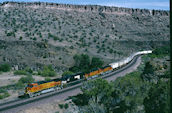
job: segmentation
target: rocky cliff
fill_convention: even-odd
[[[6,6],[9,7],[27,7],[44,8],[51,8],[60,9],[69,10],[84,11],[88,11],[104,13],[122,13],[135,15],[136,14],[142,15],[146,15],[163,16],[169,16],[169,11],[160,10],[156,10],[140,9],[127,8],[119,7],[110,7],[106,6],[92,5],[77,5],[61,4],[51,3],[35,2],[26,2],[28,3],[22,2],[4,2],[0,5],[6,7]]]

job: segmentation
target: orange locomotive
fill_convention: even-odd
[[[85,77],[86,79],[96,77],[103,72],[102,69],[99,69],[97,70],[89,72],[91,73],[85,74]]]
[[[102,67],[103,73],[107,73],[113,70],[114,69],[110,66],[107,66],[103,68]]]
[[[96,70],[92,71],[89,73],[85,74],[85,78],[88,79],[94,78],[99,76],[99,75],[107,73],[111,71],[112,71],[112,67],[110,66],[105,66],[107,67],[99,68]]]
[[[42,93],[46,93],[52,91],[60,89],[62,84],[61,85],[61,80],[59,79],[54,79],[50,81],[42,81],[29,84],[28,85],[25,89],[25,94],[29,96],[30,97],[36,96],[42,94]]]
[[[73,81],[84,78],[88,80],[99,76],[100,75],[108,73],[113,70],[111,66],[105,66],[107,67],[99,68],[95,69],[91,71],[90,72],[85,74],[81,73],[67,76],[60,78],[55,79],[48,81],[44,81],[36,82],[28,84],[26,88],[25,87],[25,92],[22,92],[20,95],[19,93],[19,97],[26,96],[32,97],[37,96],[41,94],[57,90],[62,88],[64,84],[66,84]]]

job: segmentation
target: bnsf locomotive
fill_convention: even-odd
[[[110,66],[105,66],[107,67],[100,68],[93,70],[88,73],[84,74],[85,73],[81,73],[70,75],[68,75],[64,77],[50,80],[51,81],[42,81],[31,83],[26,86],[25,91],[24,93],[20,93],[19,96],[20,97],[27,96],[31,97],[38,96],[45,93],[61,89],[67,84],[71,82],[76,81],[80,79],[83,79],[88,80],[99,76],[100,75],[107,73],[112,71],[112,67]]]
[[[107,66],[100,68],[95,69],[90,71],[91,72],[85,73],[79,73],[55,79],[48,81],[41,81],[28,84],[25,88],[25,89],[24,93],[20,94],[19,93],[19,97],[27,96],[32,97],[36,96],[49,92],[57,90],[62,89],[66,84],[71,83],[74,81],[76,81],[82,79],[87,80],[92,79],[101,75],[107,74],[108,73],[115,69],[127,64],[128,63],[136,56],[141,54],[145,54],[152,53],[152,51],[142,51],[134,54],[124,60],[118,62],[112,63]]]

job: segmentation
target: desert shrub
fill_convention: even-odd
[[[47,66],[44,66],[44,67],[43,71],[38,71],[38,74],[45,77],[51,77],[56,76],[56,73],[53,69],[51,65]]]
[[[18,81],[15,85],[15,89],[23,89],[25,87],[24,83],[23,83],[20,81]]]
[[[65,110],[66,109],[70,106],[66,103],[65,105],[64,105]]]
[[[62,104],[58,104],[61,109],[63,109],[64,105]]]
[[[166,56],[170,54],[170,47],[168,46],[162,46],[164,47],[155,48],[157,49],[153,50],[152,54],[149,54],[149,57],[153,58],[157,57],[160,58]]]
[[[25,70],[26,72],[33,73],[32,69],[28,67],[26,67]]]
[[[79,71],[86,72],[90,72],[88,71],[94,68],[102,67],[102,66],[104,62],[100,60],[102,59],[95,57],[94,56],[91,60],[90,57],[88,55],[84,54],[78,55],[76,54],[73,58],[75,61],[75,65],[73,67],[69,68],[69,71],[76,72],[81,72]]]
[[[0,99],[3,99],[10,96],[10,94],[8,93],[9,92],[3,89],[0,89]]]
[[[20,36],[19,40],[22,40],[22,36]]]
[[[0,71],[5,72],[11,71],[10,70],[11,68],[9,64],[1,64],[0,67]]]
[[[21,77],[18,82],[23,83],[30,83],[34,82],[34,78],[30,75],[26,77]]]
[[[32,74],[34,72],[28,67],[27,67],[23,70],[18,70],[13,73],[16,75],[25,75]]]
[[[72,75],[74,73],[70,71],[66,71],[61,75],[63,76]]]
[[[158,82],[157,84],[153,84],[149,90],[148,93],[148,95],[144,100],[143,104],[145,108],[145,112],[148,113],[150,113],[151,110],[151,113],[170,113],[170,84],[169,86],[170,82],[169,81],[167,82],[160,82],[162,81]]]
[[[51,79],[52,78],[46,77],[45,76],[45,81],[50,81]]]
[[[13,73],[16,75],[27,75],[27,72],[24,70],[18,70]]]

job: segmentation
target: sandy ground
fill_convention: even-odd
[[[18,81],[21,77],[25,77],[27,75],[14,75],[13,72],[6,72],[1,74],[0,75],[0,87],[12,84],[19,82]],[[36,81],[44,80],[44,77],[33,75],[33,77],[35,80]]]
[[[3,73],[0,74],[0,87],[9,85],[17,83],[18,81],[21,77],[25,77],[27,75],[14,75],[12,71],[11,72],[7,72]],[[0,100],[0,103],[2,103],[7,101],[14,100],[18,98],[18,91],[10,90],[8,90],[8,93],[11,95],[8,97]],[[33,77],[35,80],[36,81],[44,80],[44,77],[39,76],[35,76],[35,74]]]
[[[63,113],[63,109],[61,109],[59,108],[59,104],[65,104],[65,101],[56,100],[50,103],[45,104],[41,104],[35,107],[32,107],[28,109],[20,111],[19,113],[59,113],[57,112],[62,113]]]

